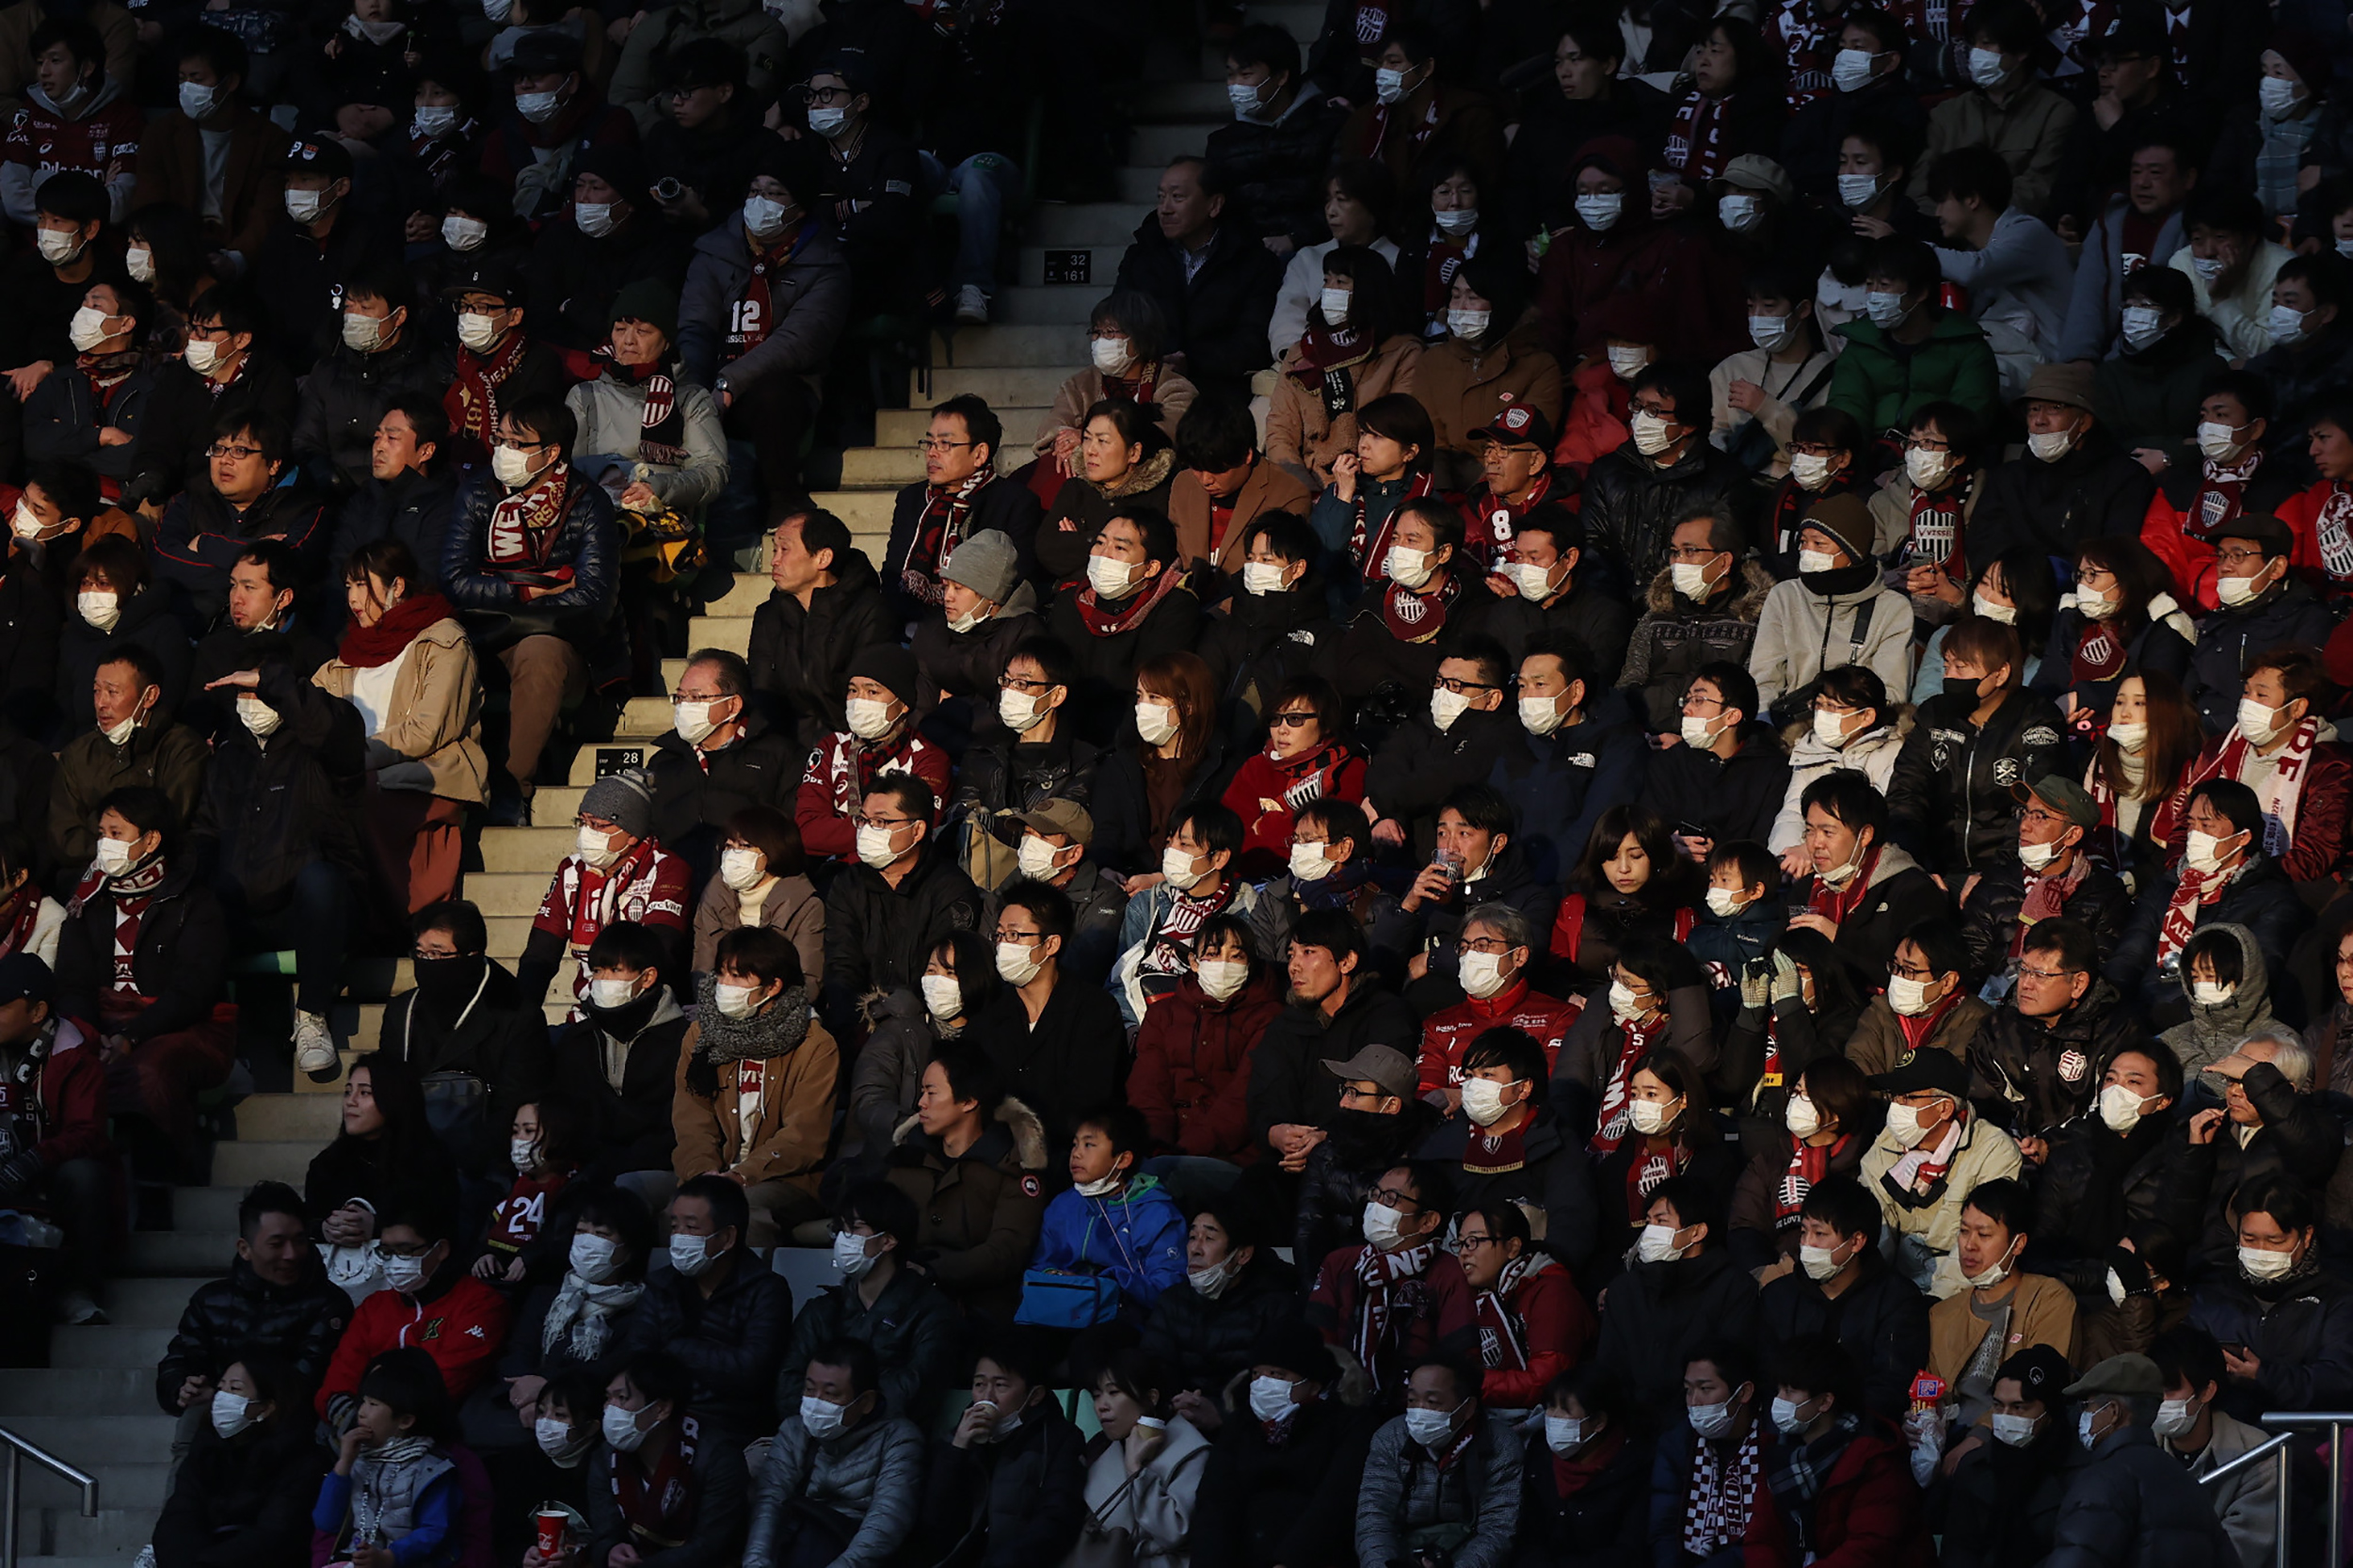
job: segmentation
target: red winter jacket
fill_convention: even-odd
[[[362,1301],[339,1342],[316,1398],[316,1412],[326,1419],[338,1400],[356,1400],[361,1375],[376,1356],[397,1347],[424,1348],[440,1368],[454,1406],[488,1379],[504,1344],[511,1312],[505,1299],[485,1282],[459,1271],[454,1283],[440,1295],[423,1303],[392,1288],[378,1290]]]
[[[1471,1042],[1490,1028],[1508,1027],[1523,1030],[1545,1048],[1548,1071],[1556,1063],[1564,1034],[1582,1011],[1582,999],[1565,1000],[1530,990],[1524,974],[1497,997],[1483,1000],[1472,997],[1431,1015],[1424,1022],[1417,1081],[1424,1098],[1442,1099],[1442,1091],[1461,1085],[1463,1057]]]
[[[1487,1318],[1492,1309],[1481,1295],[1480,1316],[1485,1369],[1482,1382],[1482,1399],[1489,1407],[1499,1409],[1532,1409],[1545,1403],[1545,1391],[1557,1376],[1577,1366],[1595,1344],[1598,1323],[1568,1271],[1547,1257],[1521,1279],[1503,1304],[1520,1329],[1526,1367],[1497,1365],[1497,1355],[1510,1360],[1509,1352],[1488,1342],[1498,1332]]]
[[[1223,804],[1235,811],[1244,824],[1245,840],[1237,860],[1242,875],[1259,878],[1277,874],[1288,869],[1296,808],[1287,794],[1307,776],[1313,754],[1292,765],[1277,764],[1261,751],[1253,753],[1241,765],[1224,792]],[[1353,804],[1364,798],[1367,763],[1361,756],[1351,755],[1332,771],[1329,797]],[[1305,798],[1295,806],[1309,804]]]
[[[1136,1057],[1127,1085],[1128,1102],[1144,1114],[1154,1141],[1184,1154],[1251,1163],[1257,1151],[1249,1134],[1246,1104],[1251,1053],[1283,1005],[1281,986],[1273,970],[1261,973],[1223,1004],[1209,1000],[1194,976],[1187,975],[1176,990],[1150,1003],[1135,1041]]]
[[[1743,1568],[1797,1568],[1802,1560],[1815,1568],[1930,1568],[1936,1558],[1924,1520],[1920,1490],[1913,1481],[1904,1448],[1873,1427],[1855,1435],[1834,1463],[1815,1501],[1810,1557],[1801,1553],[1780,1499],[1764,1487],[1751,1513],[1744,1546]],[[1769,1476],[1782,1462],[1777,1444],[1761,1457],[1765,1473]]]
[[[834,732],[812,751],[796,796],[793,811],[807,855],[850,860],[856,856],[856,824],[853,815],[874,778],[884,772],[910,772],[930,785],[937,801],[945,804],[951,793],[951,765],[945,750],[909,730],[886,750],[872,750],[848,732]]]
[[[2353,799],[2353,760],[2340,744],[2320,742],[2313,746],[2296,812],[2296,827],[2285,852],[2275,856],[2283,874],[2296,883],[2329,878],[2345,858],[2348,802]],[[2163,823],[2169,827],[2186,803],[2185,791],[2216,773],[2217,765],[2231,737],[2229,733],[2206,740],[2197,760],[2185,776],[2185,788],[2164,803]]]

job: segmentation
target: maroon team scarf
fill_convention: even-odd
[[[1690,180],[1710,180],[1720,177],[1730,158],[1724,136],[1728,128],[1728,109],[1733,94],[1712,99],[1693,88],[1677,107],[1664,152],[1665,164]]]
[[[1360,473],[1349,547],[1352,557],[1359,564],[1364,583],[1369,585],[1384,580],[1385,557],[1398,516],[1405,504],[1433,494],[1434,481],[1432,472],[1424,471],[1415,474],[1404,492],[1384,520],[1377,535],[1368,539],[1366,482]]]
[[[982,465],[966,482],[952,488],[935,486],[925,488],[924,507],[899,569],[903,589],[911,597],[930,605],[941,603],[943,588],[937,575],[947,557],[967,536],[974,499],[980,490],[996,478],[993,463]]]
[[[1424,644],[1436,637],[1445,626],[1449,611],[1464,591],[1461,575],[1449,569],[1444,580],[1435,589],[1418,593],[1394,582],[1387,583],[1381,602],[1381,615],[1387,631],[1401,643]]]
[[[1182,583],[1183,573],[1176,565],[1165,568],[1149,591],[1139,591],[1117,604],[1099,599],[1091,584],[1079,590],[1076,605],[1088,634],[1098,637],[1107,637],[1136,630]]]
[[[2201,483],[2183,520],[2185,531],[2202,541],[2212,541],[2225,524],[2236,520],[2244,510],[2246,489],[2263,462],[2264,453],[2260,447],[2251,449],[2233,464],[2203,461]],[[2340,499],[2353,499],[2353,491],[2341,482],[2332,486],[2331,504]]]

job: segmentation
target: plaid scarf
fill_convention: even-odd
[[[966,537],[972,504],[979,490],[997,478],[992,463],[983,465],[963,483],[953,488],[934,486],[926,488],[923,511],[918,520],[906,553],[898,568],[902,589],[911,598],[932,606],[942,602],[943,586],[937,573],[956,546]]]
[[[1598,1120],[1598,1130],[1589,1144],[1590,1151],[1599,1156],[1613,1153],[1625,1137],[1630,1123],[1626,1108],[1630,1091],[1630,1076],[1634,1065],[1664,1033],[1668,1019],[1664,1008],[1649,1023],[1620,1024],[1624,1041],[1604,1089]]]
[[[1833,1160],[1844,1154],[1851,1136],[1843,1131],[1832,1144],[1810,1146],[1805,1141],[1791,1136],[1792,1154],[1774,1192],[1775,1230],[1784,1230],[1798,1224],[1801,1207],[1812,1187],[1824,1178]]]
[[[2256,193],[2266,215],[2294,214],[2298,205],[2297,175],[2306,151],[2321,120],[2317,112],[2308,112],[2299,119],[2275,120],[2258,112],[2257,122],[2264,136],[2254,161]]]
[[[1136,630],[1159,605],[1183,584],[1183,571],[1176,565],[1169,565],[1148,590],[1134,591],[1125,601],[1112,601],[1099,599],[1091,584],[1078,590],[1075,603],[1086,631],[1091,636],[1107,637]]]
[[[485,448],[489,446],[499,413],[498,389],[517,371],[528,346],[524,334],[518,329],[488,360],[477,358],[472,351],[461,346],[457,351],[452,376],[442,402],[454,435],[465,438]]]
[[[2252,448],[2235,463],[2224,464],[2210,459],[2203,462],[2201,483],[2194,495],[2184,520],[2185,531],[2194,537],[2210,543],[2217,536],[2217,530],[2242,514],[2246,489],[2262,463],[2264,453],[2260,447]],[[2343,483],[2332,486],[2333,494],[2353,494]]]
[[[2009,955],[2013,961],[2023,954],[2024,943],[2030,928],[2037,922],[2062,915],[2066,904],[2089,874],[2091,859],[2078,848],[2067,872],[2057,875],[2041,875],[2027,872],[2020,910],[2010,939]]]
[[[1477,1292],[1474,1306],[1481,1336],[1482,1366],[1522,1370],[1529,1368],[1526,1323],[1510,1304],[1510,1298],[1522,1281],[1538,1269],[1543,1256],[1527,1252],[1506,1264],[1491,1288]]]
[[[1385,1384],[1377,1368],[1398,1311],[1411,1312],[1417,1304],[1419,1292],[1405,1288],[1417,1286],[1437,1255],[1437,1242],[1433,1240],[1386,1254],[1368,1244],[1360,1251],[1354,1270],[1361,1291],[1351,1347],[1361,1365],[1375,1375],[1376,1384]]]
[[[1368,538],[1367,488],[1360,474],[1349,547],[1351,556],[1360,568],[1363,581],[1368,586],[1384,579],[1385,556],[1399,511],[1405,503],[1431,495],[1434,482],[1432,472],[1425,471],[1415,474],[1382,523],[1377,534]]]
[[[1429,643],[1440,634],[1446,624],[1449,611],[1464,590],[1460,575],[1449,569],[1438,587],[1420,593],[1390,581],[1383,592],[1379,610],[1385,629],[1401,643],[1415,645]]]
[[[1728,1460],[1714,1442],[1695,1437],[1690,1474],[1686,1492],[1686,1515],[1682,1542],[1685,1552],[1704,1560],[1724,1546],[1739,1547],[1743,1542],[1761,1470],[1758,1423],[1753,1416]]]
[[[1814,1505],[1831,1471],[1860,1430],[1860,1416],[1852,1412],[1840,1411],[1833,1418],[1831,1432],[1810,1443],[1785,1442],[1776,1447],[1781,1459],[1767,1477],[1768,1485],[1791,1520],[1801,1561],[1813,1557]]]

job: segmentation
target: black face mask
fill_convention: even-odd
[[[658,982],[623,1006],[612,1009],[601,1008],[584,998],[583,1009],[598,1029],[618,1040],[630,1040],[646,1028],[665,989],[664,984]]]
[[[433,1016],[452,1016],[473,997],[482,981],[488,960],[482,954],[415,960],[412,965],[418,996]]]
[[[1374,1160],[1387,1160],[1409,1130],[1403,1114],[1389,1114],[1341,1108],[1333,1113],[1328,1128],[1336,1156],[1342,1165],[1358,1166]]]
[[[1979,691],[1981,678],[1965,678],[1946,677],[1943,682],[1943,693],[1947,702],[1964,716],[1975,712],[1982,700]]]

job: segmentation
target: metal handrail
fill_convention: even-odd
[[[0,1492],[0,1568],[19,1568],[18,1531],[21,1512],[23,1463],[27,1457],[80,1489],[80,1516],[94,1519],[99,1513],[99,1480],[9,1430],[0,1426],[0,1444],[6,1447],[5,1490]]]
[[[2332,1565],[2344,1562],[2344,1532],[2345,1440],[2346,1425],[2353,1424],[2353,1412],[2267,1412],[2260,1418],[2265,1426],[2306,1427],[2326,1426],[2329,1430],[2327,1543],[2328,1561]],[[2281,1476],[2281,1523],[2283,1542],[2287,1515],[2285,1498],[2288,1471],[2283,1458]],[[2281,1562],[2285,1562],[2283,1544]]]
[[[2289,1432],[2272,1437],[2263,1444],[2220,1466],[2197,1477],[2197,1483],[2202,1486],[2211,1485],[2264,1460],[2294,1440],[2296,1434]]]

